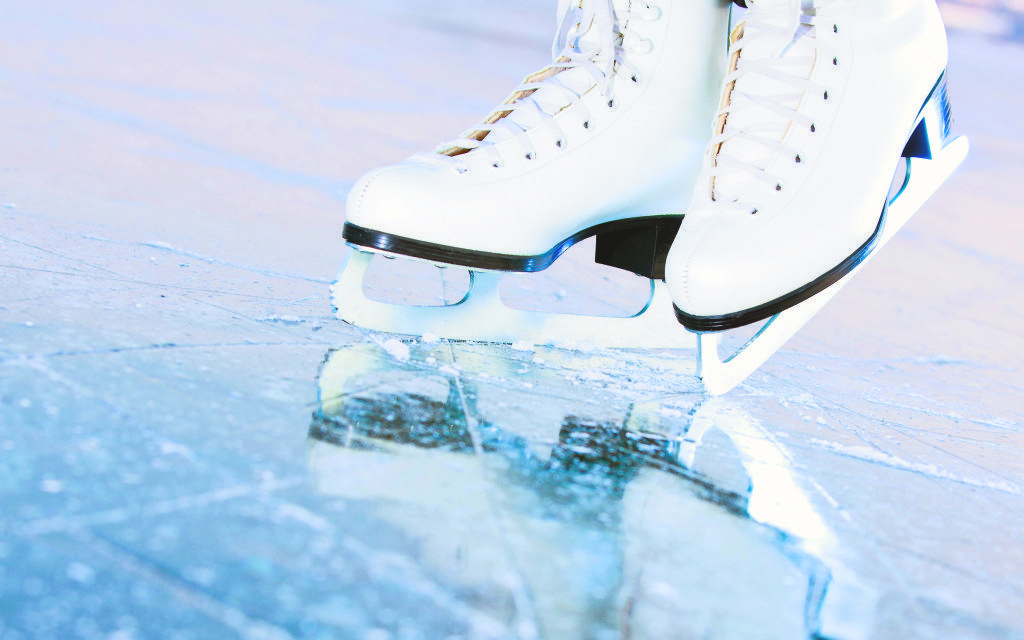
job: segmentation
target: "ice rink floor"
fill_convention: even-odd
[[[950,28],[950,86],[957,131],[971,137],[972,154],[945,187],[834,301],[743,386],[711,402],[692,380],[692,354],[515,348],[394,338],[357,330],[334,319],[328,288],[347,251],[340,235],[346,193],[360,174],[451,138],[485,114],[527,73],[548,62],[554,0],[408,0],[38,1],[0,6],[0,638],[352,638],[382,640],[517,638],[921,638],[1024,639],[1024,186],[1024,8],[1017,1],[961,0],[943,4]],[[584,246],[541,276],[512,281],[508,296],[543,306],[609,312],[631,305],[633,277],[592,269]],[[431,269],[409,279],[378,273],[380,295],[433,298],[442,285]]]

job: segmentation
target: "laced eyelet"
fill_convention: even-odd
[[[500,161],[495,161],[492,165],[493,168],[500,168],[504,167],[504,163],[503,162],[499,160]]]
[[[827,101],[830,99],[829,92],[826,90],[823,95],[823,100]]]
[[[582,125],[584,129],[589,129],[590,127],[590,121],[588,120],[586,121],[584,121]]]
[[[838,57],[833,57],[832,63],[834,67],[839,65],[839,62]]]
[[[613,109],[617,106],[617,102],[615,98],[610,98],[607,102],[606,104],[609,109]]]
[[[759,211],[757,208],[752,208],[750,212],[748,213],[751,215],[757,215]]]
[[[638,84],[641,82],[641,77],[637,74],[633,74],[630,79],[633,83]]]
[[[839,33],[839,29],[838,24],[834,24],[833,27],[833,32],[837,34]]]
[[[794,159],[794,164],[799,164],[803,163],[803,159],[801,155],[796,155]]]
[[[783,187],[782,183],[777,183],[775,187],[775,191],[778,192],[779,192],[783,191],[784,187]]]
[[[810,133],[816,133],[817,129],[816,130],[816,125],[812,123],[809,128]]]
[[[525,159],[530,161],[534,160],[536,156],[535,155],[534,153],[530,152],[531,153],[527,153],[524,155]]]
[[[562,148],[566,145],[564,139],[560,139],[555,142],[555,146],[558,148]]]

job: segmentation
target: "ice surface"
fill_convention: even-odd
[[[971,137],[972,155],[950,182],[827,308],[741,388],[708,403],[672,352],[567,351],[523,344],[517,349],[365,334],[333,319],[327,288],[346,252],[340,236],[345,194],[362,172],[450,139],[482,117],[526,74],[547,62],[554,2],[256,0],[249,2],[9,2],[0,25],[0,638],[424,638],[805,637],[814,629],[835,638],[1024,638],[1024,341],[1022,335],[1024,118],[1019,109],[1024,68],[1020,7],[982,0],[943,3],[951,31],[950,86],[958,131]],[[630,282],[591,268],[586,251],[573,251],[537,281],[516,280],[509,294],[523,301],[608,314],[635,304]],[[435,299],[452,294],[430,269],[400,286]]]

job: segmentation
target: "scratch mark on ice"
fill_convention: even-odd
[[[92,513],[70,516],[58,516],[30,521],[18,528],[17,532],[22,535],[33,536],[76,531],[102,525],[122,523],[132,520],[162,516],[172,513],[225,502],[250,495],[269,493],[298,486],[306,482],[305,476],[273,480],[256,485],[237,485],[195,495],[188,495],[157,502],[135,509],[125,507],[109,509]]]
[[[1014,495],[1024,495],[1024,489],[1017,485],[1004,481],[994,481],[974,479],[957,475],[942,469],[934,464],[913,463],[870,447],[862,446],[846,446],[831,442],[812,438],[809,442],[831,451],[842,456],[920,474],[935,479],[948,480],[961,484],[982,488],[991,489]]]
[[[197,588],[189,581],[164,569],[154,562],[111,541],[81,529],[75,537],[92,550],[118,565],[120,569],[154,583],[165,589],[182,602],[234,631],[238,636],[247,640],[288,640],[295,637],[283,628],[266,621],[252,617],[236,607],[210,596]]]
[[[163,251],[213,264],[235,268],[256,273],[269,277],[274,277],[286,279],[294,279],[322,284],[330,284],[331,280],[322,278],[259,269],[203,255],[159,241],[139,242],[140,246],[156,249]]]

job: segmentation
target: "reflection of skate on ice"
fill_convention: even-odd
[[[375,170],[356,183],[348,199],[344,239],[358,250],[474,269],[469,295],[452,305],[432,308],[396,309],[364,299],[360,285],[371,256],[353,251],[333,291],[339,317],[360,326],[400,333],[499,341],[523,340],[542,343],[591,340],[609,346],[682,346],[688,341],[671,322],[671,304],[661,287],[665,257],[691,193],[684,187],[695,179],[724,68],[721,58],[727,12],[726,1],[692,0],[562,0],[552,64],[526,78],[497,109],[459,139],[395,165]],[[508,310],[497,297],[498,274],[482,272],[531,272],[545,269],[573,244],[589,236],[597,236],[596,261],[652,279],[650,303],[636,315],[657,316],[647,327],[632,320],[603,322],[577,317],[559,319]]]
[[[722,106],[694,197],[668,259],[667,278],[680,322],[699,335],[699,373],[712,394],[727,391],[760,365],[828,301],[870,255],[892,236],[962,161],[967,149],[966,139],[952,139],[944,71],[947,54],[944,28],[933,0],[747,0],[750,9],[731,37],[730,72],[724,83]],[[734,358],[723,362],[716,353],[720,332],[768,319],[768,323]],[[907,162],[898,175],[896,195],[888,195],[902,156]]]
[[[815,555],[831,534],[797,487],[784,456],[753,424],[716,406],[694,407],[702,395],[670,396],[648,382],[631,384],[627,393],[597,387],[589,393],[576,391],[565,375],[584,365],[570,353],[559,363],[557,350],[544,350],[552,364],[539,364],[504,345],[457,345],[450,349],[410,341],[408,357],[397,361],[387,349],[363,342],[329,352],[318,377],[319,406],[310,429],[310,464],[319,492],[343,499],[346,509],[372,525],[372,543],[359,548],[382,580],[434,599],[466,620],[471,637],[601,638],[608,637],[662,638],[669,637],[733,638],[864,637],[857,635],[815,635],[828,621],[832,566]],[[623,370],[654,365],[652,354],[619,355],[621,360],[600,367]],[[783,513],[791,527],[781,530],[747,511],[752,504],[762,517]],[[520,396],[509,380],[531,381]],[[676,371],[682,382],[669,382],[665,387],[685,387],[687,375]]]

